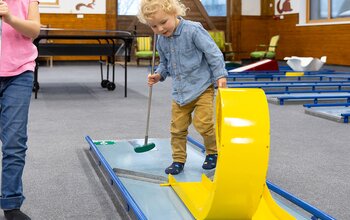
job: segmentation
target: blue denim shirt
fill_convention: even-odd
[[[168,76],[172,76],[172,96],[175,102],[182,106],[189,103],[201,95],[206,89],[220,78],[227,76],[227,73],[222,53],[207,31],[203,27],[200,23],[187,20],[180,17],[180,21],[178,26],[171,37],[158,36],[157,49],[159,53],[160,63],[156,70],[161,76],[161,81],[165,80]]]

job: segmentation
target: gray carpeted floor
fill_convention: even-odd
[[[148,88],[146,84],[147,67],[129,67],[128,97],[124,99],[124,76],[122,67],[117,66],[117,87],[115,91],[108,91],[100,87],[100,79],[99,66],[94,63],[55,63],[53,68],[40,67],[39,79],[41,88],[37,99],[32,100],[30,111],[29,136],[29,147],[24,177],[24,190],[27,198],[22,209],[35,220],[62,219],[86,220],[91,219],[120,219],[108,195],[90,162],[86,152],[88,145],[83,138],[89,134],[93,139],[119,139],[144,138],[147,108]],[[268,177],[270,181],[338,219],[350,219],[350,170],[349,125],[335,122],[304,114],[302,105],[291,105],[281,106],[270,104],[271,142],[270,163]],[[169,138],[170,102],[171,79],[154,87],[153,94],[150,133],[150,137],[161,138]],[[198,139],[198,134],[191,129],[191,135]]]

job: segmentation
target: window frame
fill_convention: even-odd
[[[326,19],[322,19],[312,20],[310,18],[311,12],[310,14],[311,9],[310,7],[311,3],[309,2],[312,0],[306,0],[306,23],[312,24],[323,23],[329,23],[340,22],[349,21],[350,23],[350,15],[349,17],[339,18],[332,18],[331,15],[332,11],[331,10],[332,1],[337,1],[335,0],[328,0],[328,15]]]

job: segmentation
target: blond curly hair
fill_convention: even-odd
[[[185,16],[188,9],[180,0],[140,0],[140,5],[139,12],[137,16],[140,22],[146,24],[147,24],[147,19],[151,18],[154,13],[161,9],[162,10],[166,13],[169,14],[173,14],[177,16]]]

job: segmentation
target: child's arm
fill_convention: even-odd
[[[40,31],[40,16],[38,6],[38,2],[36,1],[31,1],[29,7],[28,16],[27,20],[24,20],[17,17],[13,15],[12,14],[8,7],[7,3],[3,1],[0,1],[0,16],[4,17],[3,18],[3,21],[10,25],[17,31],[23,35],[30,38],[34,39],[35,38],[39,35]]]
[[[157,73],[153,74],[149,74],[148,77],[148,85],[151,86],[156,83],[160,81],[161,77],[161,75]]]
[[[163,51],[162,50],[159,46],[159,39],[157,42],[157,49],[159,56],[159,64],[156,70],[155,69],[155,73],[158,73],[160,76],[159,80],[156,82],[160,81],[164,81],[169,75],[169,73],[167,69],[167,64],[168,62]]]
[[[225,67],[225,64],[222,52],[220,50],[209,34],[202,26],[198,26],[198,27],[193,37],[193,41],[197,48],[201,51],[202,51],[209,65],[210,70],[213,74],[214,80],[216,80],[218,86],[222,85],[224,88],[226,85],[226,79],[221,79],[224,78],[228,75],[227,71]]]
[[[223,78],[219,78],[216,83],[219,89],[220,88],[226,88],[227,81],[225,77]]]

